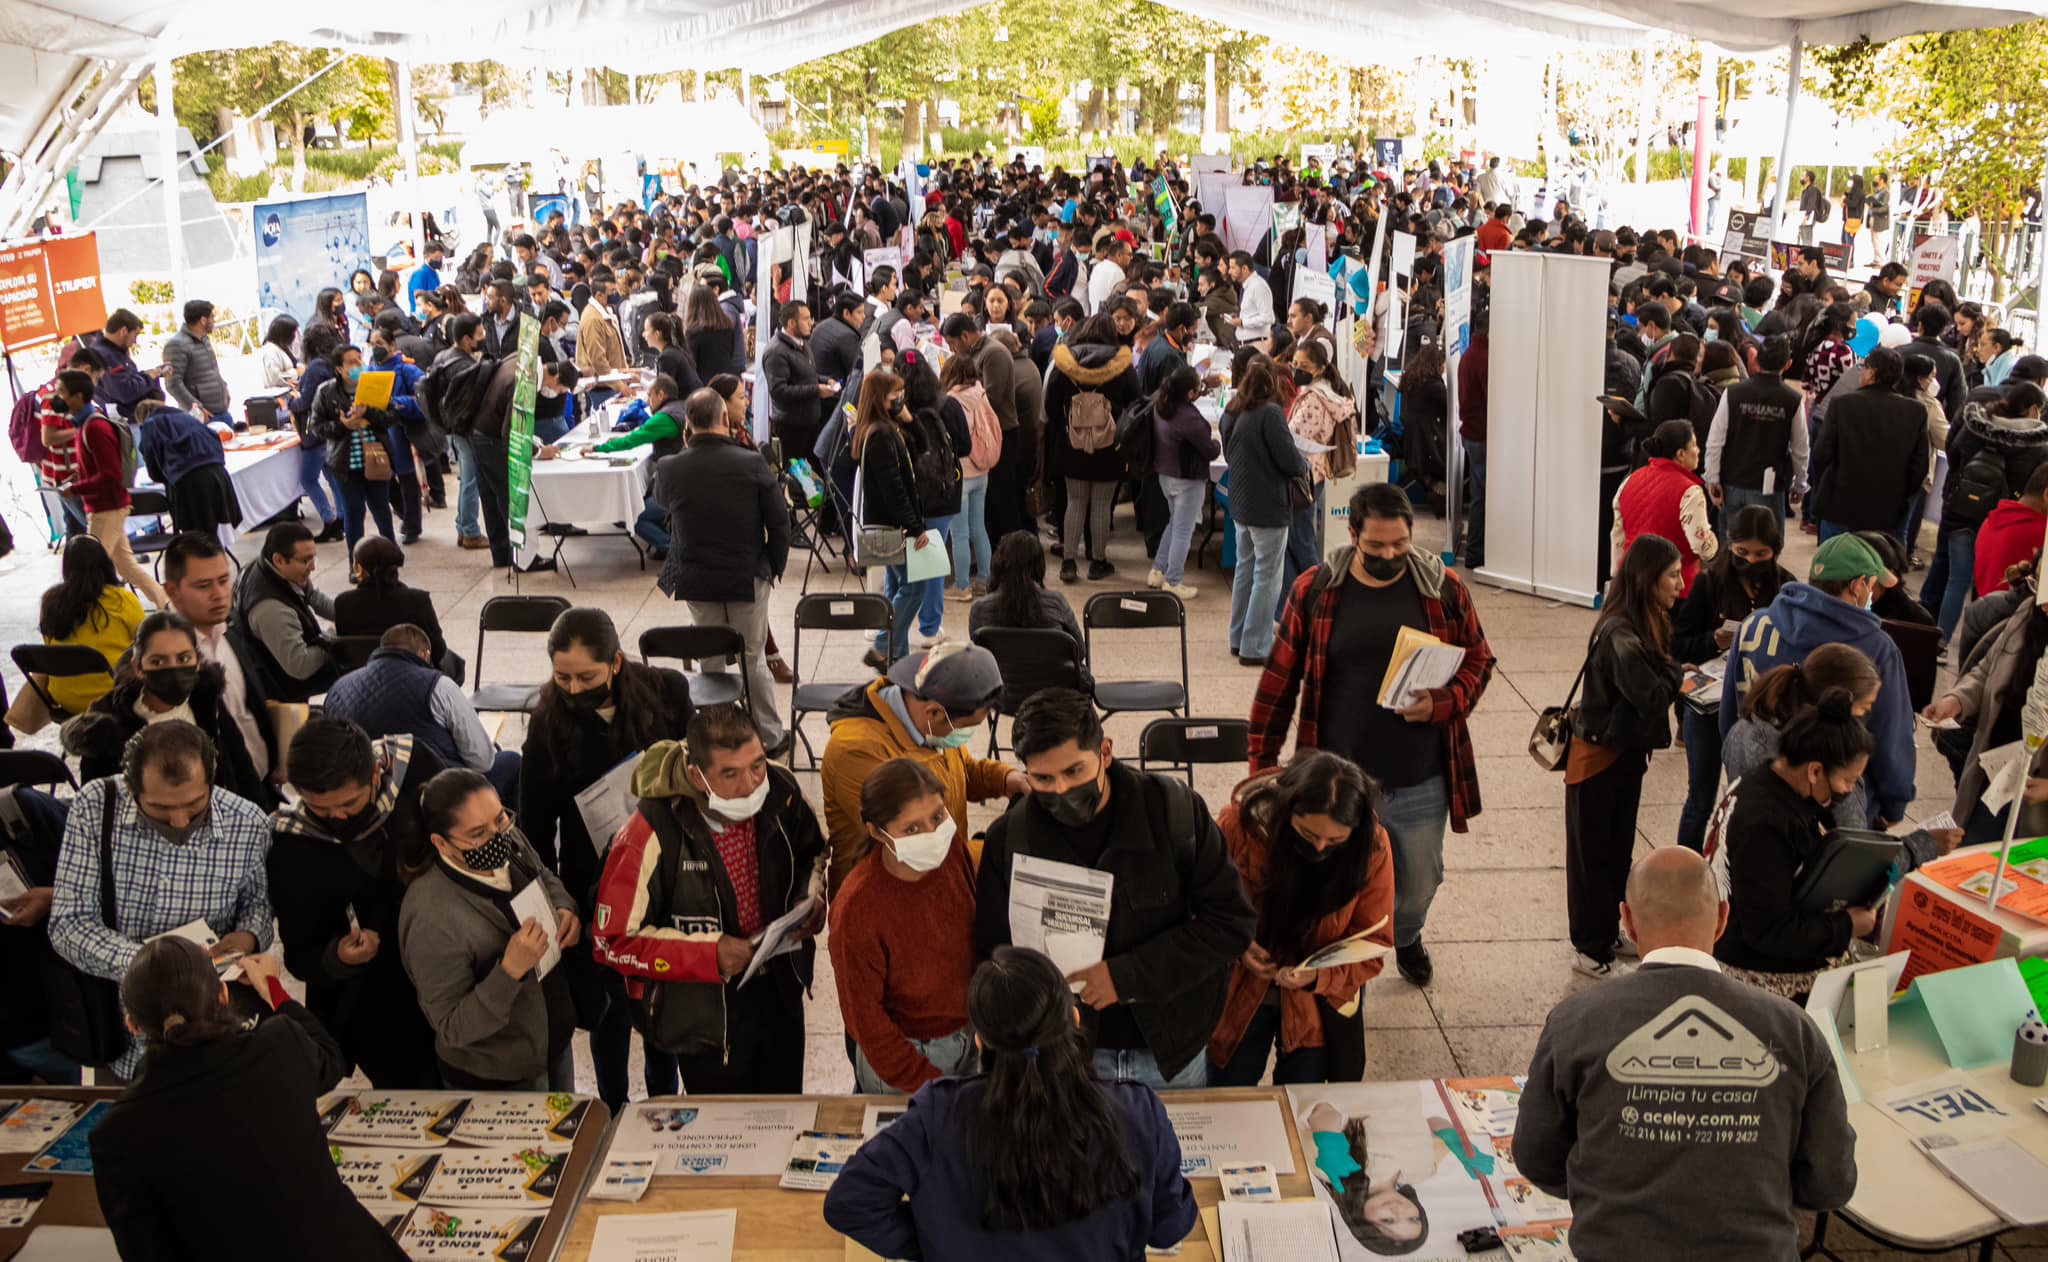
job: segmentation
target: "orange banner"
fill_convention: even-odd
[[[1911,957],[1901,981],[1902,988],[1919,975],[1985,962],[1995,958],[2004,933],[1998,924],[1917,883],[1909,882],[1903,887],[1889,952],[1911,951]]]
[[[0,343],[10,352],[70,336],[94,333],[104,327],[106,316],[96,239],[89,233],[0,247]]]

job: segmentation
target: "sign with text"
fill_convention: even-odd
[[[1722,247],[1723,265],[1733,258],[1740,257],[1762,262],[1769,260],[1771,243],[1768,214],[1733,209],[1729,214]]]
[[[100,331],[106,319],[96,238],[89,234],[55,237],[0,248],[0,342],[9,352],[71,336]]]
[[[371,268],[370,230],[367,194],[355,193],[258,204],[252,209],[259,307],[267,311],[291,313],[303,322],[311,317],[319,290],[344,282],[355,270]]]
[[[1919,975],[1985,962],[1995,957],[2004,931],[1994,922],[1921,885],[1909,883],[1900,891],[1899,906],[1888,953],[1910,950],[1912,954],[1900,984],[1908,985]]]
[[[1910,261],[1908,311],[1917,310],[1925,286],[1938,278],[1953,284],[1956,279],[1961,253],[1959,239],[1947,236],[1930,236],[1918,243],[1915,247]]]
[[[508,516],[510,533],[514,538],[525,536],[529,504],[534,451],[532,441],[540,371],[538,353],[539,321],[531,319],[520,320],[518,375],[514,390],[508,440]]]

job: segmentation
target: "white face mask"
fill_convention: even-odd
[[[700,776],[700,786],[705,792],[709,810],[729,822],[738,823],[751,819],[762,809],[769,789],[769,779],[765,776],[752,792],[742,798],[722,798],[712,791]]]
[[[896,858],[906,867],[917,873],[930,872],[942,864],[950,852],[952,841],[956,833],[955,821],[949,815],[937,830],[890,838]]]

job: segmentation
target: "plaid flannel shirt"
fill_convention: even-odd
[[[1292,587],[1250,715],[1250,767],[1255,773],[1278,764],[1297,701],[1301,699],[1301,718],[1296,738],[1296,748],[1315,748],[1325,665],[1340,589],[1348,579],[1352,550],[1348,547],[1332,554],[1325,563],[1338,577],[1316,595],[1313,610],[1304,610],[1322,567],[1303,574]],[[1434,556],[1411,555],[1411,574],[1420,589],[1431,633],[1441,641],[1467,649],[1465,663],[1448,686],[1428,693],[1434,709],[1428,722],[1441,734],[1452,830],[1467,832],[1467,821],[1482,809],[1474,749],[1466,720],[1489,681],[1495,661],[1466,588],[1453,572],[1437,568]]]
[[[202,918],[217,936],[244,930],[266,950],[273,938],[273,916],[268,897],[266,861],[270,838],[269,818],[260,809],[223,788],[213,788],[210,823],[182,846],[167,842],[140,819],[134,800],[118,775],[86,784],[73,801],[59,855],[49,922],[50,938],[59,955],[86,974],[120,981],[144,941]],[[100,897],[100,836],[102,811],[110,790],[115,818],[111,839],[115,925],[104,923]],[[142,1054],[141,1040],[134,1040],[114,1069],[131,1078]]]

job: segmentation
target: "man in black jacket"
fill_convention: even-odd
[[[1752,503],[1770,507],[1782,530],[1788,504],[1796,508],[1804,492],[1809,455],[1804,392],[1784,382],[1782,375],[1791,360],[1790,339],[1779,334],[1765,340],[1758,354],[1758,373],[1726,390],[1713,416],[1705,448],[1705,472],[1708,494],[1729,518]]]
[[[844,290],[832,297],[830,315],[816,325],[809,338],[809,348],[819,380],[844,384],[862,365],[863,330],[868,317],[866,301],[852,290]]]
[[[1105,940],[1098,961],[1069,969],[1079,991],[1099,1077],[1145,1082],[1156,1089],[1206,1086],[1205,1045],[1222,1012],[1229,965],[1250,944],[1256,920],[1220,833],[1200,799],[1181,782],[1112,762],[1112,745],[1090,700],[1068,689],[1046,689],[1025,702],[1015,719],[1014,740],[1032,790],[989,827],[979,871],[975,936],[977,952],[985,957],[999,945],[1044,945],[1045,930],[1037,918],[1012,911],[1013,866],[1025,858],[1074,865],[1114,876]]]
[[[772,430],[790,457],[812,452],[823,424],[823,407],[839,392],[838,382],[821,380],[806,342],[815,326],[808,306],[801,302],[784,303],[779,311],[780,327],[761,354],[762,372],[769,395]]]
[[[779,753],[789,740],[777,709],[777,693],[765,657],[772,583],[784,573],[790,542],[786,502],[777,476],[760,453],[733,440],[727,428],[725,402],[706,387],[691,394],[682,407],[687,448],[662,459],[656,471],[656,498],[669,515],[670,547],[658,584],[673,599],[688,602],[692,623],[730,625],[746,639],[745,668],[752,715],[772,753]],[[705,671],[723,671],[723,661],[708,661]]]
[[[1969,392],[1966,378],[1959,356],[1940,340],[1952,322],[1952,313],[1939,302],[1923,302],[1913,315],[1912,326],[1916,335],[1902,353],[1926,354],[1936,364],[1936,391],[1943,409],[1952,428],[1958,422]]]

